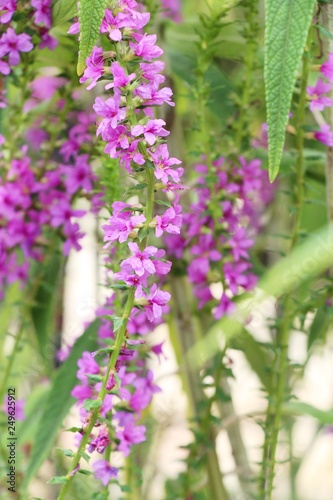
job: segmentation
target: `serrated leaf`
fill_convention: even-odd
[[[77,16],[78,14],[77,4],[77,0],[52,0],[52,26],[54,27],[64,23],[69,20]]]
[[[107,1],[105,0],[80,0],[79,7],[80,36],[78,61],[77,70],[78,76],[83,73],[86,66],[86,60],[90,55],[92,51],[99,34],[101,25],[106,7]]]
[[[50,481],[49,479],[48,484],[63,484],[67,482],[68,480],[69,479],[65,476],[54,476]]]
[[[313,14],[316,0],[265,0],[266,18],[265,45],[265,80],[269,150],[269,173],[271,182],[275,179],[278,173],[281,161],[286,129],[297,72],[301,60]]]
[[[22,483],[22,489],[26,489],[30,481],[49,454],[52,447],[58,431],[65,417],[69,411],[75,400],[71,395],[72,390],[77,381],[76,373],[77,371],[77,361],[85,350],[90,352],[96,350],[96,339],[99,322],[98,319],[91,324],[75,343],[68,357],[58,370],[53,380],[47,400],[45,402],[44,410],[39,422],[39,430],[38,437],[32,449],[29,462]]]

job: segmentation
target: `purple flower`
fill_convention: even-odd
[[[124,150],[118,153],[118,155],[120,158],[120,163],[128,172],[132,174],[131,162],[133,162],[137,164],[138,165],[143,165],[145,162],[144,156],[138,151],[138,145],[140,141],[138,140],[133,140],[129,146],[124,152]]]
[[[163,120],[159,119],[149,120],[146,125],[136,125],[132,127],[131,134],[136,137],[143,134],[147,142],[150,146],[154,144],[159,137],[163,137],[168,136],[170,132],[161,127],[166,124]]]
[[[149,82],[149,84],[143,84],[139,86],[135,89],[134,94],[140,97],[144,103],[145,106],[160,106],[166,103],[172,106],[176,105],[171,100],[171,96],[174,94],[170,88],[166,87],[159,89],[159,79],[157,79],[153,82]]]
[[[170,176],[175,183],[180,183],[180,178],[183,173],[183,169],[181,168],[176,169],[170,168],[174,165],[177,165],[181,163],[181,161],[174,157],[169,158],[169,153],[168,148],[166,144],[162,144],[157,147],[155,152],[150,152],[153,161],[156,168],[154,172],[155,177],[163,182],[163,184],[167,184]]]
[[[77,373],[77,378],[83,382],[87,382],[87,374],[99,374],[100,370],[99,366],[98,365],[92,356],[88,351],[84,351],[81,357],[78,361],[78,365],[79,369]]]
[[[156,271],[153,261],[151,259],[158,251],[157,247],[150,246],[146,247],[142,252],[136,243],[129,242],[128,246],[133,254],[133,256],[123,261],[122,265],[128,264],[135,272],[139,276],[143,276],[146,271],[151,274],[154,274]]]
[[[72,248],[76,249],[78,252],[82,247],[78,242],[79,238],[80,240],[84,235],[85,234],[79,231],[80,227],[77,223],[72,224],[71,222],[67,222],[64,227],[63,231],[65,236],[66,236],[66,240],[63,246],[63,253],[67,256]]]
[[[4,406],[4,410],[7,415],[10,414],[15,417],[16,420],[20,420],[21,421],[25,420],[25,415],[24,411],[25,401],[24,399],[17,399],[15,402],[14,406],[12,406],[12,401],[9,405],[9,401],[8,396],[5,397]],[[14,413],[11,412],[14,410]]]
[[[49,0],[31,0],[31,5],[37,10],[34,14],[34,22],[38,25],[43,25],[50,30],[51,26],[51,1]]]
[[[103,49],[99,47],[94,47],[91,54],[86,61],[86,67],[83,75],[80,79],[80,83],[83,83],[88,80],[92,79],[91,83],[88,85],[87,90],[92,89],[96,84],[99,78],[103,76],[104,72],[104,66]]]
[[[150,404],[153,394],[162,391],[159,387],[153,383],[153,372],[150,370],[148,370],[145,377],[137,377],[133,384],[136,389],[134,393],[130,398],[130,406],[135,410],[133,411],[139,412],[146,408]]]
[[[0,59],[0,73],[6,76],[10,74],[10,67],[8,63],[7,62]]]
[[[333,53],[330,53],[327,61],[321,65],[320,72],[331,82],[333,82]]]
[[[181,8],[181,0],[161,0],[161,3],[165,12],[164,16],[171,19],[175,22],[178,23],[182,21]]]
[[[13,28],[9,27],[6,33],[3,34],[0,39],[0,58],[7,54],[10,54],[8,59],[11,66],[15,66],[19,64],[20,60],[20,52],[28,52],[33,49],[33,45],[30,40],[32,40],[30,36],[24,33],[17,35]]]
[[[112,82],[105,87],[107,90],[111,88],[115,88],[115,92],[118,88],[123,88],[127,86],[136,76],[136,74],[134,73],[127,75],[123,67],[116,61],[111,64],[111,73],[113,76],[113,82]]]
[[[147,295],[142,291],[142,287],[138,286],[135,297],[139,299],[142,298],[145,300],[143,302],[146,314],[149,321],[153,321],[157,319],[161,318],[163,312],[163,308],[169,301],[171,297],[170,292],[161,291],[157,286],[155,282],[150,289],[149,295]]]
[[[6,24],[10,22],[14,13],[16,9],[17,0],[0,0],[0,10],[2,13],[0,17],[0,23],[2,24]]]
[[[76,157],[74,166],[62,166],[62,170],[65,174],[65,182],[66,188],[69,194],[75,194],[79,189],[83,189],[88,192],[92,190],[93,185],[92,184],[93,177],[90,165],[88,164],[89,156],[88,154],[84,154]]]
[[[88,452],[91,453],[95,451],[95,450],[100,454],[104,453],[105,449],[110,443],[109,435],[108,433],[108,429],[102,426],[99,430],[98,436],[90,442],[88,449]]]
[[[160,57],[163,53],[163,50],[159,47],[155,45],[157,39],[156,35],[149,35],[145,34],[143,35],[139,33],[134,33],[133,36],[137,43],[130,42],[129,44],[135,55],[147,61],[151,61],[152,59]]]
[[[247,249],[252,247],[253,243],[252,239],[246,237],[246,231],[244,227],[238,227],[235,231],[234,235],[230,239],[227,243],[231,246],[233,256],[236,261],[240,260],[242,258],[248,259],[249,255]]]
[[[235,309],[235,304],[228,298],[226,294],[223,293],[219,303],[218,305],[215,309],[213,314],[215,319],[219,319],[224,316],[229,315],[233,313]]]
[[[182,222],[182,215],[180,215],[182,208],[181,206],[176,204],[172,207],[168,208],[162,216],[156,215],[156,229],[155,231],[156,237],[160,237],[164,232],[175,234],[180,234],[180,229]]]
[[[121,243],[127,240],[130,234],[133,230],[142,226],[146,219],[144,215],[140,215],[138,216],[133,216],[126,220],[125,218],[117,216],[112,216],[108,219],[109,224],[103,225],[102,228],[105,234],[104,237],[104,241],[109,242],[103,247],[106,248],[112,242],[117,240]]]
[[[326,145],[326,146],[333,147],[333,133],[329,124],[325,124],[320,126],[320,130],[315,132],[314,133],[314,137],[319,141]]]
[[[118,474],[118,469],[114,467],[113,467],[105,460],[101,459],[93,463],[94,475],[95,479],[99,479],[105,487],[106,486],[107,486],[112,478],[117,478]]]
[[[333,102],[330,98],[323,95],[331,90],[331,85],[328,83],[324,83],[320,77],[315,86],[307,86],[307,93],[311,98],[310,107],[311,112],[315,109],[322,111],[325,107],[332,106]]]
[[[118,438],[120,442],[118,446],[118,450],[123,452],[124,456],[126,457],[129,455],[131,446],[134,444],[138,444],[145,441],[145,437],[146,427],[142,425],[136,426],[134,422],[133,418],[126,420],[124,428],[117,431],[116,434],[117,440]]]
[[[120,99],[117,95],[113,98],[110,98],[105,101],[99,97],[96,98],[93,108],[98,115],[104,118],[99,125],[97,131],[97,135],[102,134],[102,136],[106,134],[104,132],[109,126],[114,129],[115,129],[120,121],[124,120],[126,117],[126,108],[120,108]]]
[[[125,150],[129,148],[129,133],[127,129],[124,125],[120,125],[115,129],[109,127],[101,131],[102,139],[108,142],[104,149],[104,152],[110,155],[111,158],[116,158],[119,156],[117,150],[118,149]]]

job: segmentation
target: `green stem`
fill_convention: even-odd
[[[78,466],[85,448],[88,443],[91,433],[98,419],[100,413],[100,409],[107,393],[106,385],[108,381],[111,371],[114,370],[119,354],[121,347],[124,342],[127,325],[134,301],[135,287],[131,287],[128,292],[128,296],[123,315],[124,321],[117,334],[116,335],[115,343],[105,375],[102,382],[102,386],[98,395],[97,400],[100,404],[100,406],[92,410],[88,426],[85,428],[80,445],[72,461],[67,477],[67,482],[62,487],[57,500],[62,500],[66,498],[67,492],[69,491],[74,475],[70,474]]]
[[[273,382],[275,389],[270,396],[265,427],[266,429],[263,456],[261,481],[260,484],[260,498],[264,500],[271,500],[272,496],[274,478],[276,462],[276,453],[282,417],[282,406],[285,399],[285,393],[289,366],[288,359],[288,351],[290,335],[292,327],[293,309],[292,291],[285,298],[283,306],[283,319],[281,322],[281,326],[278,330],[276,342],[276,353],[273,371],[273,375],[275,379]],[[297,130],[296,141],[297,154],[296,173],[295,205],[296,211],[291,241],[291,250],[298,244],[299,240],[301,227],[302,209],[304,201],[304,178],[303,159],[304,133],[302,127],[304,120],[306,101],[306,90],[309,68],[309,62],[306,50],[303,59],[303,67],[299,101],[298,106],[296,130]]]
[[[206,399],[202,389],[202,384],[198,371],[192,367],[187,354],[188,350],[197,340],[203,336],[198,319],[191,313],[192,307],[191,299],[192,295],[189,285],[185,277],[179,278],[174,277],[171,281],[172,299],[172,306],[174,310],[174,314],[170,314],[169,322],[175,336],[179,345],[179,349],[180,359],[177,360],[184,373],[186,384],[186,391],[189,402],[191,414],[201,421],[200,403]],[[208,481],[209,500],[228,500],[229,496],[224,484],[215,447],[216,432],[206,415],[203,420],[205,424],[205,431],[209,445],[205,450]]]
[[[239,104],[239,113],[234,125],[236,130],[235,145],[237,154],[241,149],[243,138],[248,135],[247,125],[248,117],[248,109],[251,96],[253,93],[253,75],[255,56],[258,40],[258,27],[256,22],[257,6],[257,0],[249,4],[247,11],[247,25],[245,33],[246,46],[244,59],[245,73],[242,85],[242,92]]]
[[[327,147],[326,154],[325,176],[326,178],[325,186],[326,190],[327,218],[329,223],[333,221],[333,147]],[[321,14],[322,24],[330,34],[333,32],[333,2],[321,5]],[[328,37],[323,37],[324,54],[327,59],[330,52],[333,52],[333,40]],[[327,108],[325,113],[328,124],[333,128],[333,107],[331,106]],[[333,265],[329,271],[329,276],[333,278]],[[329,97],[333,98],[333,88],[329,93]]]

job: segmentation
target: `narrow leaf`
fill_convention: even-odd
[[[54,27],[64,23],[69,20],[77,16],[78,11],[77,6],[77,0],[52,0],[52,26]]]
[[[318,420],[322,424],[329,425],[333,424],[333,410],[321,410],[309,404],[301,402],[296,401],[287,403],[283,406],[283,410],[284,414],[299,415],[307,415],[312,417]]]
[[[65,476],[55,476],[49,481],[47,482],[50,484],[63,484],[67,482],[68,480],[69,479]]]
[[[279,170],[282,154],[286,129],[293,91],[295,85],[297,72],[303,53],[316,1],[312,0],[265,0],[266,16],[265,49],[265,79],[269,151],[269,172],[271,182],[275,179]]]
[[[100,32],[100,28],[106,7],[107,1],[105,0],[80,0],[79,7],[80,38],[79,53],[77,69],[78,76],[83,73],[86,66],[86,60],[90,55]]]
[[[39,422],[39,428],[38,437],[32,449],[29,462],[22,484],[22,488],[26,488],[30,481],[49,454],[52,447],[58,431],[66,415],[75,401],[71,394],[72,389],[77,382],[76,374],[77,370],[77,361],[81,356],[83,351],[93,351],[96,347],[96,338],[99,322],[95,320],[78,339],[74,345],[69,356],[61,366],[56,374],[51,387],[49,395],[45,403],[44,410]]]

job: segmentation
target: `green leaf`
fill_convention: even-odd
[[[69,457],[74,457],[74,452],[72,450],[68,449],[57,448],[66,456]]]
[[[84,469],[80,469],[79,468],[78,473],[85,475],[92,475],[92,471],[91,471]]]
[[[64,259],[62,255],[58,252],[54,252],[50,260],[42,271],[41,276],[40,284],[33,299],[34,304],[31,308],[31,315],[36,335],[40,353],[48,366],[50,365],[50,353],[54,349],[50,348],[54,343],[53,336],[55,332],[55,313],[57,302],[60,298],[58,293],[62,291],[61,283]]]
[[[125,319],[122,317],[113,317],[113,323],[114,327],[113,328],[114,332],[115,332],[120,329],[123,324]]]
[[[30,460],[27,467],[22,484],[22,489],[26,488],[44,461],[48,456],[53,445],[58,431],[65,417],[69,411],[75,400],[71,395],[72,390],[77,381],[76,375],[77,369],[77,361],[85,350],[90,352],[96,350],[96,337],[99,324],[99,320],[95,320],[77,340],[72,349],[69,356],[58,370],[53,380],[47,400],[45,402],[44,410],[39,422],[39,428],[38,437],[32,449],[30,456]]]
[[[318,409],[309,404],[301,402],[295,401],[297,402],[292,401],[283,405],[283,413],[291,415],[307,415],[317,419],[321,424],[328,425],[333,425],[333,410],[326,410],[328,411]]]
[[[309,333],[307,349],[308,348],[309,351],[315,342],[324,342],[325,339],[328,332],[329,326],[332,320],[332,316],[329,312],[327,306],[320,306],[317,310],[311,325]]]
[[[214,113],[223,124],[225,124],[226,119],[234,113],[235,107],[230,97],[235,88],[218,66],[214,64],[212,64],[207,71],[204,78],[209,87],[210,93],[210,97],[208,107],[212,113]],[[197,64],[196,59],[181,52],[181,47],[177,47],[177,50],[171,49],[169,51],[169,55],[171,64],[171,68],[174,74],[175,74],[192,87],[195,83],[196,79],[195,71]]]
[[[65,476],[54,476],[50,481],[49,479],[48,484],[63,484],[67,482],[68,480],[69,479]]]
[[[205,337],[189,349],[188,354],[193,364],[200,366],[220,351],[223,343],[227,340],[236,339],[242,335],[243,330],[242,319],[245,321],[267,297],[273,296],[277,298],[300,286],[331,267],[333,260],[333,224],[331,224],[312,234],[300,245],[293,250],[290,255],[286,256],[265,273],[258,283],[257,293],[250,299],[248,294],[244,294],[237,304],[237,310],[234,318],[225,317],[214,323]]]
[[[271,182],[275,179],[279,170],[282,154],[286,129],[293,91],[295,85],[297,71],[300,64],[313,14],[316,0],[265,0],[266,16],[265,49],[265,79],[269,151],[269,172]]]
[[[102,402],[100,400],[96,400],[86,399],[84,402],[83,407],[88,411],[90,411],[96,408],[100,408],[102,406]]]
[[[79,7],[80,36],[77,72],[79,76],[83,73],[86,66],[86,60],[90,55],[97,39],[99,35],[101,25],[106,7],[107,0],[80,0]]]
[[[260,380],[263,386],[268,393],[271,393],[272,385],[272,380],[270,368],[272,367],[272,360],[267,353],[245,328],[242,328],[240,334],[230,339],[229,344],[230,348],[242,351],[249,364]]]
[[[58,25],[62,24],[71,19],[77,16],[78,12],[77,5],[77,0],[52,0],[52,26],[54,27]]]

